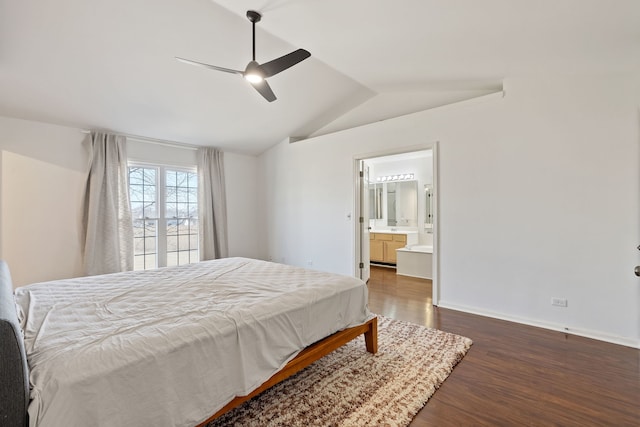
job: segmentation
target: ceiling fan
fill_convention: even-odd
[[[298,49],[290,53],[263,64],[256,63],[255,54],[255,24],[261,20],[262,15],[258,12],[250,10],[245,14],[252,24],[253,34],[253,42],[252,59],[247,65],[244,71],[226,68],[178,57],[174,57],[178,60],[186,63],[224,72],[243,76],[267,101],[271,102],[277,99],[274,93],[265,79],[275,75],[293,66],[312,55],[305,49]]]

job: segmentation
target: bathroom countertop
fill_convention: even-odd
[[[395,234],[416,234],[419,232],[417,231],[413,231],[407,230],[409,231],[399,230],[370,230],[370,233],[376,233]]]
[[[433,252],[433,246],[429,245],[408,245],[408,246],[401,248],[396,249],[396,251],[406,252],[423,253],[432,254]]]

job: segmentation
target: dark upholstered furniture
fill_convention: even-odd
[[[0,427],[22,427],[28,425],[27,410],[29,399],[29,391],[28,368],[24,344],[13,295],[13,288],[8,267],[4,261],[0,261]]]

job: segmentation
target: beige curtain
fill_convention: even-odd
[[[208,260],[228,257],[226,199],[224,173],[224,152],[212,147],[203,147],[198,149],[197,155],[198,159],[199,195],[200,247],[200,260]]]
[[[91,132],[90,139],[91,159],[84,204],[84,225],[85,233],[84,256],[84,267],[86,275],[94,275],[133,270],[133,231],[129,200],[127,170],[126,137],[98,132]]]

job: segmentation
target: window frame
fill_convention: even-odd
[[[132,218],[134,221],[139,220],[156,220],[156,266],[148,268],[145,264],[143,270],[157,268],[167,267],[167,244],[168,238],[167,229],[169,220],[176,219],[176,217],[168,218],[166,206],[167,182],[166,175],[168,171],[191,173],[198,175],[197,166],[171,165],[167,164],[133,161],[128,161],[127,166],[127,187],[130,192],[130,168],[156,169],[155,183],[156,189],[156,213],[157,217]],[[200,261],[199,216],[199,190],[196,195],[196,201],[198,208],[195,212],[195,219],[198,223],[198,234],[196,251],[197,253],[197,260],[190,260],[190,263]],[[177,265],[184,265],[179,263],[180,255],[180,251],[177,251]]]

